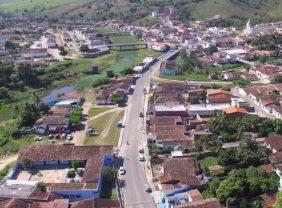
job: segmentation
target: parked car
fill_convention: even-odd
[[[95,136],[99,134],[96,132],[95,132],[94,128],[91,127],[87,129],[87,132],[89,136]]]
[[[35,136],[34,139],[34,141],[42,141],[43,139],[43,138],[39,136]]]
[[[139,117],[142,117],[140,118],[144,117],[144,114],[142,112],[140,112]]]
[[[139,152],[140,153],[144,153],[144,148],[141,146],[140,145]]]
[[[148,184],[143,185],[145,186],[145,191],[149,193],[153,192],[152,191],[152,190]]]
[[[122,128],[123,127],[123,123],[121,121],[117,123],[117,127]]]
[[[124,175],[125,174],[125,170],[123,166],[122,165],[119,169],[119,173],[120,175]]]
[[[74,137],[70,134],[68,134],[66,138],[68,140],[72,140],[73,138]]]
[[[48,139],[54,139],[54,135],[53,134],[49,134],[48,137]]]
[[[145,160],[145,158],[143,154],[139,154],[139,161],[144,162]]]

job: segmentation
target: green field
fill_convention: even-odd
[[[120,128],[119,128],[115,125],[121,120],[122,120],[124,112],[122,111],[120,112],[112,113],[108,113],[99,117],[94,120],[89,122],[89,127],[92,127],[99,134],[96,136],[89,137],[87,134],[84,142],[84,145],[112,145],[117,146],[120,132]],[[102,132],[109,126],[108,133],[106,136],[101,136]]]
[[[207,168],[210,166],[217,165],[218,165],[218,161],[217,157],[216,157],[208,156],[210,157],[206,157],[203,159],[199,160],[199,162],[201,166],[202,169]]]
[[[90,109],[90,110],[88,114],[89,117],[93,117],[105,112],[110,110],[114,108],[111,107],[97,107]]]

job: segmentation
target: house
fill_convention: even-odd
[[[1,35],[0,33],[0,45],[3,45],[3,47],[8,40],[10,38],[6,35]]]
[[[207,101],[205,102],[210,103],[230,103],[231,101],[231,93],[227,91],[220,89],[208,89],[207,92]]]
[[[229,118],[234,118],[246,115],[247,114],[247,110],[245,108],[237,107],[233,107],[233,106],[222,110],[225,115]]]
[[[117,200],[105,199],[100,198],[88,199],[70,203],[69,199],[66,199],[61,196],[57,195],[56,196],[46,199],[48,200],[42,200],[41,198],[33,199],[35,198],[30,198],[27,200],[19,199],[15,198],[7,199],[0,201],[0,207],[3,208],[83,208],[94,208],[92,207],[99,208],[119,208],[121,203]],[[46,195],[45,193],[41,193],[41,195]],[[48,196],[50,192],[46,192]]]
[[[229,103],[215,103],[207,104],[203,103],[205,104],[190,104],[188,107],[188,112],[189,116],[197,116],[197,115],[201,117],[209,117],[213,116],[218,112],[222,111],[222,110],[227,108],[231,106],[230,105]]]
[[[184,151],[190,151],[195,148],[194,147],[194,141],[186,135],[186,128],[181,117],[179,116],[153,116],[150,118],[151,130],[151,134],[150,134],[148,139],[153,142],[155,142],[157,146],[157,150],[160,152],[165,152],[169,153],[174,150],[175,150],[176,147]]]
[[[275,136],[267,138],[265,138],[265,143],[268,148],[272,150],[273,154],[274,153],[282,151],[282,136],[278,135]]]
[[[258,65],[251,68],[250,73],[252,73],[256,75],[258,79],[262,81],[262,82],[266,84],[270,84],[277,75],[282,75],[282,67],[274,65]]]
[[[70,119],[64,115],[59,114],[55,115],[52,115],[46,116],[36,121],[35,126],[36,131],[41,134],[44,134],[48,132],[52,132],[54,133],[64,131],[69,129],[70,125]]]
[[[6,49],[5,46],[1,45],[0,46],[0,56],[4,56],[8,53],[6,53]]]
[[[282,97],[282,83],[277,83],[279,84],[274,84],[255,86],[244,88],[234,88],[232,91],[233,94],[239,96],[245,100],[251,105],[255,107],[257,107],[264,111],[265,115],[270,118],[282,118],[281,95]]]
[[[258,197],[259,198],[262,200],[262,207],[265,208],[269,208],[273,207],[274,203],[275,205],[276,200],[276,196],[277,192],[275,191],[273,192],[271,192],[263,194]]]
[[[243,49],[238,48],[238,49],[225,50],[224,53],[226,58],[233,62],[237,60],[238,59],[244,58],[247,53],[247,51]]]
[[[219,201],[217,200],[219,199],[213,198],[208,198],[210,199],[197,200],[199,201],[185,203],[180,205],[176,205],[175,208],[222,208],[222,206],[221,206]]]
[[[120,208],[120,202],[117,200],[104,199],[100,198],[100,199],[95,198],[93,199],[89,199],[83,200],[76,202],[72,203],[70,207],[71,208]]]
[[[125,76],[127,77],[117,78],[112,78],[110,81],[110,83],[101,89],[99,91],[97,96],[96,97],[96,104],[99,105],[110,105],[115,104],[117,103],[112,100],[113,95],[119,95],[125,99],[127,95],[131,94],[131,93],[133,89],[132,85],[134,84],[135,80],[136,79],[132,76]]]
[[[172,204],[176,204],[176,202],[187,199],[187,191],[199,188],[208,182],[202,176],[200,168],[198,163],[195,158],[186,158],[180,157],[182,158],[165,158],[163,166],[162,174],[159,178],[158,186],[160,191],[160,195],[162,199],[166,205]]]
[[[25,200],[36,197],[33,195],[37,182],[42,182],[51,193],[62,196],[72,202],[87,199],[99,198],[101,192],[102,182],[102,171],[103,167],[113,165],[114,161],[113,150],[113,146],[76,146],[72,144],[65,144],[63,145],[35,145],[21,149],[15,166],[2,183],[0,189],[0,198],[3,199],[17,198]],[[75,177],[71,180],[68,175],[69,170],[73,169],[72,164],[73,161],[78,161],[80,165],[80,172],[75,172]],[[25,170],[25,162],[26,158],[30,161],[29,166],[32,171]],[[37,175],[38,171],[41,175]]]
[[[160,75],[163,76],[168,76],[175,75],[176,73],[176,63],[175,61],[171,61],[167,60],[169,61],[164,61],[161,63],[160,70]]]
[[[47,53],[47,48],[37,48],[33,49],[29,48],[30,49],[24,49],[22,52],[22,58],[28,59],[39,58],[48,58],[49,56],[48,51]]]
[[[183,84],[171,83],[160,83],[156,89],[155,88],[154,94],[153,113],[158,116],[185,116],[189,113],[187,111],[187,107],[188,101],[187,103],[186,99],[188,96],[188,88],[187,86]]]

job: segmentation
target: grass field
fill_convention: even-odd
[[[113,109],[113,107],[97,107],[90,109],[90,110],[88,114],[89,117],[93,117],[105,112],[109,110]]]
[[[105,114],[94,120],[89,122],[89,127],[93,127],[98,134],[99,135],[90,137],[91,136],[86,135],[84,143],[84,145],[112,145],[117,146],[120,132],[120,128],[119,128],[115,125],[121,120],[122,120],[124,112],[122,110],[121,112],[111,113],[109,113]],[[105,129],[110,128],[108,130],[108,134],[105,136],[101,135]]]
[[[210,157],[206,157],[198,162],[200,163],[202,169],[207,168],[210,166],[215,165],[219,164],[218,163],[218,161],[216,157],[208,156]]]
[[[207,74],[200,73],[194,72],[189,72],[191,73],[186,73],[182,75],[168,76],[169,75],[165,76],[159,76],[162,78],[170,80],[178,80],[183,81],[187,80],[200,81],[210,81],[210,80]]]

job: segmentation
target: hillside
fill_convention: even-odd
[[[163,11],[165,7],[172,6],[176,9],[178,17],[183,20],[200,19],[204,19],[219,14],[229,19],[234,19],[243,18],[244,20],[250,17],[256,22],[268,21],[273,19],[278,19],[282,18],[282,0],[200,0],[0,0],[0,9],[8,12],[12,14],[28,14],[34,16],[46,16],[54,18],[68,17],[77,18],[84,18],[88,17],[93,19],[102,20],[116,18],[129,22],[131,22],[146,17],[154,10]]]

